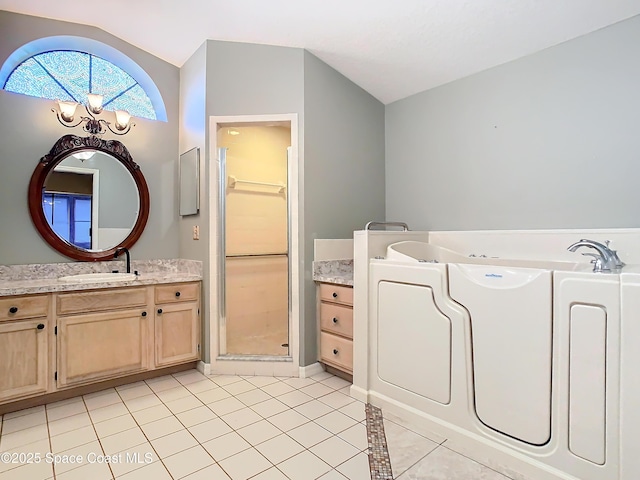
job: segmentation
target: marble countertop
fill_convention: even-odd
[[[6,296],[71,291],[78,291],[111,288],[141,286],[160,284],[196,281],[202,280],[202,262],[180,259],[168,260],[133,261],[131,271],[137,270],[141,272],[135,280],[129,281],[101,282],[78,282],[60,281],[59,277],[71,275],[112,271],[122,266],[122,262],[98,262],[94,263],[80,262],[75,262],[56,264],[39,264],[0,266],[0,297]]]
[[[313,264],[313,280],[319,282],[353,286],[353,262],[352,258],[347,260],[336,260],[314,261]]]

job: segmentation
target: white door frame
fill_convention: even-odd
[[[209,265],[204,267],[209,269],[210,289],[209,293],[210,303],[210,373],[252,375],[299,376],[300,322],[299,244],[298,239],[299,222],[298,215],[299,208],[298,115],[294,114],[219,116],[211,116],[209,124],[209,137],[210,141],[208,186],[209,198]],[[220,249],[220,235],[224,233],[218,226],[220,171],[220,164],[218,156],[217,129],[219,124],[258,124],[267,122],[289,122],[291,129],[291,146],[289,154],[287,188],[288,199],[289,253],[289,356],[283,357],[270,356],[224,357],[220,356],[219,340],[221,332],[219,303],[220,299],[220,259],[224,257]]]

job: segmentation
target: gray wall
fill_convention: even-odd
[[[179,246],[177,203],[178,108],[179,80],[179,69],[101,30],[91,27],[0,11],[0,64],[4,63],[8,56],[24,44],[39,38],[56,35],[73,35],[93,39],[114,47],[132,59],[152,77],[158,87],[166,106],[168,122],[164,122],[135,118],[136,126],[125,136],[104,135],[105,139],[116,138],[125,144],[146,178],[150,192],[150,216],[145,230],[137,244],[132,249],[132,256],[137,259],[178,258]],[[32,224],[27,205],[27,190],[32,172],[40,158],[47,153],[59,137],[66,134],[86,135],[80,128],[70,129],[60,125],[51,110],[56,105],[53,101],[20,95],[0,90],[0,134],[0,223],[2,230],[0,237],[0,264],[46,263],[70,261],[43,241]]]
[[[412,228],[445,230],[640,227],[640,136],[638,132],[640,105],[640,16],[518,60],[396,102],[386,106],[386,219],[407,221]]]
[[[384,147],[384,105],[352,82],[310,53],[305,51],[304,62],[305,161],[304,168],[304,250],[305,278],[305,344],[303,364],[310,364],[316,360],[315,295],[315,286],[311,277],[311,267],[313,259],[313,241],[317,238],[353,238],[353,230],[361,230],[369,220],[384,220],[385,210]]]

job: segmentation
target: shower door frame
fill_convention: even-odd
[[[299,205],[298,200],[299,185],[298,164],[298,114],[269,114],[263,115],[210,116],[209,189],[210,233],[209,258],[209,268],[211,308],[210,315],[210,351],[211,373],[223,374],[295,376],[299,376],[300,288],[299,263],[298,218]],[[219,126],[259,125],[274,122],[290,124],[291,145],[288,150],[287,186],[288,246],[288,333],[289,351],[287,356],[257,355],[221,355],[221,341],[226,343],[225,280],[225,242],[224,213],[221,209],[225,207],[223,196],[226,190],[225,166],[218,154],[219,148],[217,134]]]

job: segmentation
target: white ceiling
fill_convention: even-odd
[[[640,13],[640,0],[181,0],[108,0],[100,2],[73,0],[0,0],[0,9],[96,26],[177,66],[181,66],[206,39],[212,39],[278,45],[305,48],[386,104],[535,52],[604,27]]]

